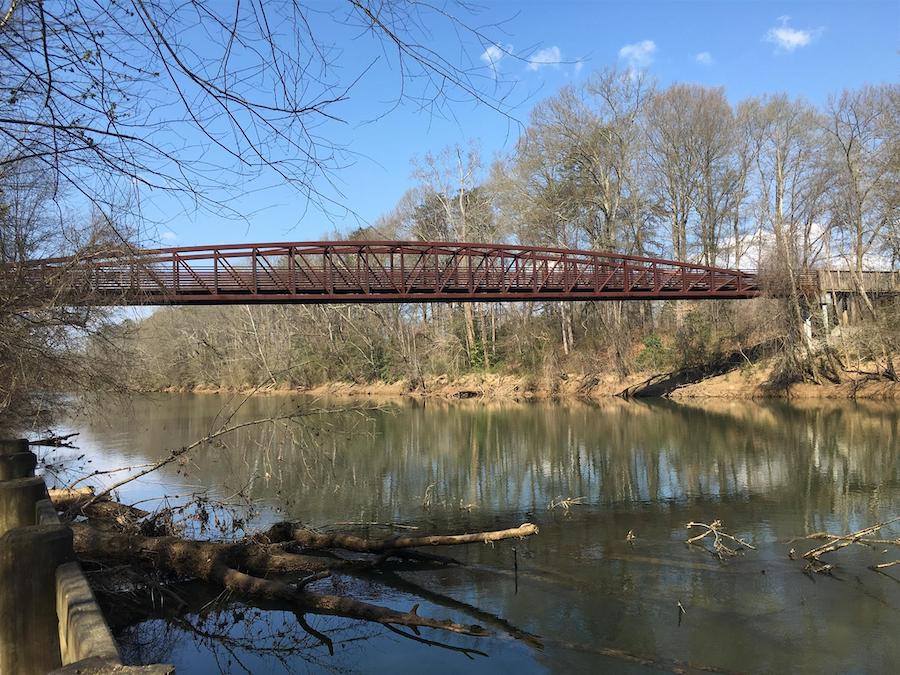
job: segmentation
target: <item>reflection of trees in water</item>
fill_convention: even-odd
[[[436,406],[429,402],[426,407],[399,406],[373,412],[340,414],[317,424],[267,426],[242,430],[226,440],[227,447],[210,448],[195,457],[192,475],[208,485],[235,487],[256,476],[250,493],[281,506],[285,511],[310,523],[334,520],[391,521],[419,514],[423,496],[429,484],[433,503],[448,511],[472,504],[480,510],[500,511],[542,509],[556,496],[584,496],[593,503],[733,498],[777,492],[784,499],[838,511],[852,493],[898,483],[898,409],[894,406],[864,408],[850,404],[802,408],[781,403],[711,402],[691,406],[614,402],[600,406]],[[148,433],[126,439],[139,454],[150,456],[205,432],[223,403],[219,397],[181,397],[135,404],[137,417],[148,424]],[[264,417],[293,402],[276,397],[250,400],[240,417]]]
[[[335,616],[304,614],[287,610],[276,601],[259,600],[259,604],[247,605],[201,582],[184,582],[155,595],[148,590],[124,593],[108,589],[98,595],[118,641],[123,658],[129,664],[173,662],[185,672],[206,671],[213,665],[221,672],[241,672],[356,671],[369,649],[384,650],[385,641],[400,653],[413,642],[464,655],[470,658],[487,656],[493,642],[488,639],[454,634],[410,633],[390,625],[379,625]],[[386,568],[377,574],[377,584],[363,578],[332,578],[332,584],[353,586],[353,591],[374,601],[395,605],[406,605],[413,600],[426,603],[425,613],[441,608],[468,621],[474,620],[533,647],[542,645],[535,637],[518,629],[502,618],[439,592],[429,590],[398,575],[399,569]],[[451,585],[455,588],[461,583],[457,578]]]
[[[342,672],[346,669],[324,649],[320,640],[307,633],[301,622],[308,621],[287,612],[277,612],[235,604],[210,612],[169,616],[165,618],[142,620],[119,630],[116,635],[124,661],[131,664],[170,662],[180,653],[186,673],[211,662],[223,673],[295,672],[298,667]],[[357,624],[331,627],[328,631],[329,639],[343,648],[352,643],[369,639],[373,630]],[[193,655],[194,650],[202,650],[200,655]]]
[[[119,578],[115,570],[109,570],[109,579],[101,572],[98,598],[118,642],[124,661],[129,664],[176,663],[180,672],[208,672],[211,666],[224,673],[296,672],[300,670],[342,672],[351,664],[359,662],[368,641],[384,632],[378,625],[336,617],[294,612],[275,601],[246,604],[215,587],[198,581],[191,581],[165,586],[136,587],[125,592],[115,583]],[[362,581],[348,579],[334,582],[353,584],[353,590],[372,596],[377,595],[377,588]]]
[[[375,420],[376,439],[352,439],[338,450],[325,454],[314,475],[298,481],[290,463],[280,472],[283,490],[299,499],[325,488],[334,510],[351,509],[379,517],[399,517],[395,507],[416,504],[427,485],[434,484],[434,500],[454,508],[460,502],[494,510],[544,508],[553,497],[583,495],[594,502],[681,500],[688,497],[717,498],[782,491],[787,498],[799,491],[816,500],[834,500],[856,485],[873,486],[897,476],[894,460],[896,441],[879,426],[840,413],[779,411],[772,426],[710,413],[663,408],[650,410],[633,405],[598,411],[591,408],[498,411],[446,410],[432,422],[427,415],[406,415],[416,422],[408,425],[395,418]],[[304,471],[310,469],[307,453],[297,453]]]

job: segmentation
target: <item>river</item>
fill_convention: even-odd
[[[900,657],[900,567],[874,573],[866,566],[896,558],[896,552],[853,545],[831,556],[839,565],[833,577],[803,575],[803,563],[788,558],[791,547],[802,553],[815,543],[790,539],[814,531],[847,532],[900,514],[900,405],[875,403],[625,402],[598,404],[391,403],[378,409],[309,416],[301,425],[248,427],[121,491],[122,500],[153,506],[163,494],[174,504],[197,492],[238,503],[242,494],[252,497],[255,527],[288,517],[316,527],[359,522],[372,537],[388,531],[378,523],[400,524],[410,533],[486,530],[536,522],[541,534],[525,540],[442,551],[457,556],[466,566],[403,573],[389,584],[343,579],[320,581],[322,590],[337,590],[405,610],[420,601],[420,612],[485,626],[496,635],[485,639],[422,634],[483,653],[466,654],[413,641],[379,627],[336,618],[307,616],[307,621],[334,640],[334,656],[301,629],[292,613],[256,610],[220,601],[176,621],[159,618],[150,608],[144,620],[112,621],[130,663],[173,662],[181,672],[426,672],[430,673],[655,672],[682,665],[740,672],[896,672]],[[73,406],[66,428],[80,433],[77,452],[56,451],[47,459],[70,466],[73,459],[92,470],[150,462],[214,429],[235,398],[206,395],[161,395],[126,402],[107,400],[101,409]],[[685,543],[687,522],[716,520],[757,548],[725,562]],[[249,399],[235,416],[237,421],[338,404],[274,396]],[[416,583],[440,594],[418,599],[403,582]],[[540,646],[508,629],[512,626],[540,638]],[[555,500],[581,502],[549,508]],[[881,535],[900,536],[900,526]]]

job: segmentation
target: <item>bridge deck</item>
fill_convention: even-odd
[[[366,242],[344,241],[234,245],[157,249],[34,261],[17,269],[23,283],[63,289],[67,301],[74,304],[117,305],[410,302],[665,299],[707,299],[752,298],[760,293],[754,273],[663,260],[590,251],[508,245],[426,242]]]
[[[900,271],[864,271],[858,275],[863,287],[867,293],[878,294],[893,294],[900,293]],[[845,270],[820,270],[817,275],[819,287],[824,291],[842,293],[858,293],[859,289],[854,275]]]

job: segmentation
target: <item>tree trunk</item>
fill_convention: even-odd
[[[476,338],[474,322],[474,315],[471,303],[463,303],[463,307],[465,327],[466,350],[469,368],[475,366],[474,355],[476,343]]]
[[[394,537],[378,540],[371,540],[347,534],[322,535],[290,523],[281,523],[255,538],[232,543],[190,540],[175,536],[149,537],[137,534],[104,531],[84,523],[71,523],[76,553],[81,559],[112,565],[144,566],[172,579],[196,578],[221,587],[244,598],[278,601],[294,611],[336,615],[379,623],[432,628],[469,635],[485,635],[485,630],[478,626],[419,616],[415,606],[406,613],[345,597],[307,591],[306,586],[335,572],[348,573],[370,569],[391,554],[399,555],[399,550],[413,547],[493,542],[536,534],[539,528],[529,523],[505,530],[457,535],[440,535],[421,537]],[[334,548],[383,555],[374,561],[356,560],[293,553],[288,548],[297,545],[303,550],[321,550]],[[299,573],[306,576],[294,584],[272,576]]]
[[[480,324],[481,344],[481,348],[483,359],[483,365],[486,370],[490,369],[490,355],[488,347],[487,322],[486,309],[482,303],[480,310]]]

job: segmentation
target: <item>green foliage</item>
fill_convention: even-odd
[[[654,332],[644,338],[642,351],[638,355],[635,360],[636,364],[640,369],[654,371],[660,371],[665,369],[669,365],[671,357],[669,351],[665,346],[660,336]]]
[[[485,346],[480,340],[477,340],[472,351],[471,358],[471,370],[474,372],[480,372],[485,370],[486,359]]]
[[[673,350],[680,362],[676,365],[683,367],[704,364],[717,353],[718,349],[713,343],[714,326],[708,314],[703,311],[693,311],[686,315],[682,323],[675,332]]]

